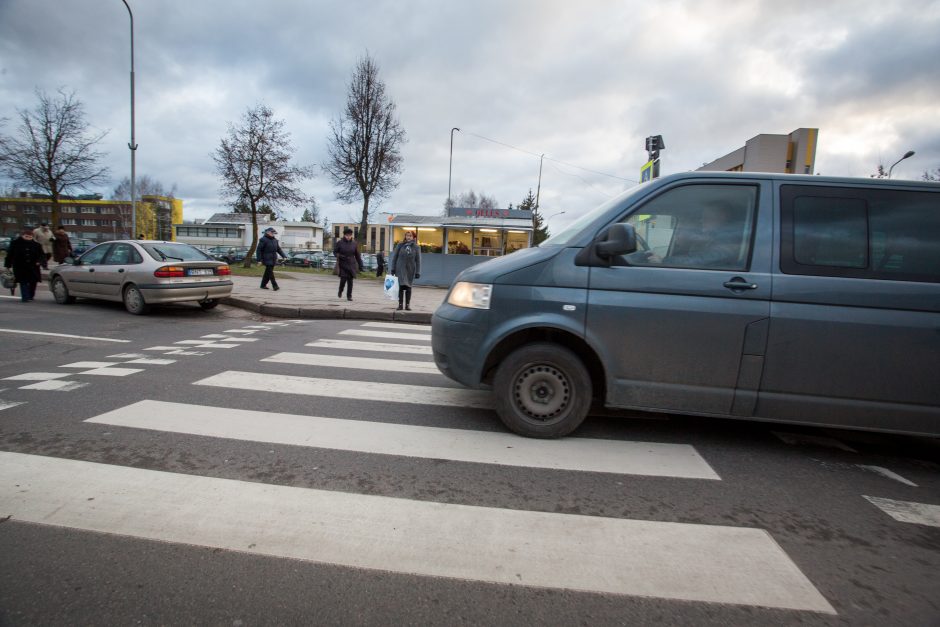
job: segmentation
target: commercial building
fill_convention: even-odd
[[[787,135],[761,134],[747,140],[744,146],[700,167],[697,171],[737,171],[806,174],[814,174],[815,156],[818,132],[818,128],[799,128]]]
[[[173,223],[183,221],[183,200],[175,198],[162,196],[143,196],[136,204],[137,213],[136,220],[137,234],[131,234],[131,221],[132,203],[128,200],[103,200],[99,194],[76,196],[61,196],[59,202],[60,222],[72,238],[86,238],[96,243],[114,239],[127,238],[142,234],[147,239],[173,240]],[[55,227],[52,223],[52,201],[50,195],[24,192],[14,197],[0,197],[0,235],[11,236],[18,234],[25,228],[36,227],[45,222]]]
[[[176,240],[202,248],[222,246],[243,247],[251,246],[252,240],[252,230],[251,213],[217,213],[201,223],[173,224]],[[319,223],[306,222],[274,221],[269,214],[258,214],[257,218],[259,238],[265,229],[273,226],[278,232],[278,238],[283,249],[321,250],[323,242],[323,227]]]

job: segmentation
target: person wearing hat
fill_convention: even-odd
[[[53,242],[54,234],[46,222],[42,222],[40,228],[33,231],[34,241],[42,247],[44,255],[44,259],[42,264],[42,268],[46,268],[49,260],[52,256],[53,250]]]
[[[256,259],[265,266],[264,274],[260,285],[261,289],[268,289],[267,286],[269,280],[274,291],[279,290],[274,274],[274,267],[276,264],[278,255],[286,259],[287,257],[282,250],[276,237],[277,231],[272,227],[268,227],[264,233],[258,244],[256,251]]]
[[[363,263],[357,242],[353,240],[353,230],[347,226],[343,231],[343,237],[336,242],[333,252],[336,258],[336,273],[341,277],[338,292],[338,297],[342,297],[343,290],[346,289],[346,296],[348,301],[352,300],[353,281],[357,274],[363,270]]]

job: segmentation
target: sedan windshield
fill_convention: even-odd
[[[169,259],[181,261],[216,261],[215,259],[196,248],[187,244],[162,242],[164,243],[143,243],[139,245],[147,251],[150,256],[159,261],[165,261]]]

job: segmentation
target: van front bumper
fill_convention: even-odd
[[[432,318],[432,350],[435,363],[439,370],[450,379],[469,387],[479,387],[481,380],[481,372],[485,356],[480,354],[483,338],[487,325],[488,311],[456,307],[445,302],[437,309]]]

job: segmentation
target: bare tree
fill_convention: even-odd
[[[107,131],[93,133],[85,119],[83,105],[72,92],[58,91],[58,97],[51,97],[37,88],[38,105],[32,110],[18,109],[20,124],[14,136],[0,136],[0,166],[14,182],[49,193],[52,201],[52,224],[60,224],[59,198],[73,188],[86,189],[90,186],[105,183],[108,179],[108,169],[97,164],[104,155],[94,150],[96,144],[107,135]]]
[[[473,209],[485,209],[490,210],[496,208],[498,204],[494,196],[489,196],[481,192],[478,196],[472,189],[444,202],[444,214],[445,216],[450,208]]]
[[[348,88],[346,108],[343,116],[331,122],[331,134],[327,144],[329,159],[323,167],[338,188],[337,198],[348,203],[361,198],[363,202],[359,232],[360,241],[365,241],[370,213],[370,201],[384,198],[397,187],[402,163],[400,148],[406,136],[395,114],[396,106],[387,95],[384,82],[378,78],[379,67],[367,53],[356,65]]]
[[[176,183],[168,189],[159,181],[147,175],[142,175],[137,178],[136,186],[137,200],[140,201],[142,196],[159,196],[175,198],[176,188]],[[130,177],[124,177],[115,188],[111,197],[116,200],[131,200],[131,192]]]
[[[274,118],[272,110],[267,106],[260,104],[247,110],[240,126],[229,125],[228,137],[222,138],[219,148],[212,155],[222,182],[221,193],[234,203],[245,202],[250,209],[252,226],[252,241],[243,266],[250,268],[258,240],[257,216],[262,202],[274,211],[280,205],[298,206],[304,203],[307,199],[297,186],[303,180],[313,176],[312,167],[292,165],[294,148],[285,129],[285,122]]]

